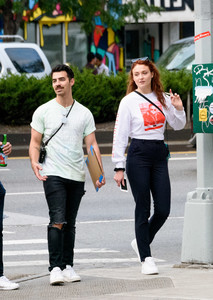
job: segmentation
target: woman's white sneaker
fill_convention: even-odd
[[[147,257],[146,256],[145,261],[142,262],[142,267],[141,272],[146,275],[150,275],[159,274],[158,269],[154,261],[153,257]]]
[[[81,279],[79,275],[77,274],[76,273],[73,268],[69,265],[66,265],[66,269],[63,270],[62,273],[64,280],[64,281],[69,282],[76,282],[81,281]]]
[[[1,276],[0,279],[0,290],[14,290],[19,288],[19,284],[17,283],[12,282],[7,278],[5,276]]]

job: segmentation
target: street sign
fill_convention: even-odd
[[[193,84],[193,131],[196,133],[213,133],[213,64],[197,64],[192,66]]]

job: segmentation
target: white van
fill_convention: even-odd
[[[0,78],[9,74],[13,74],[17,75],[26,74],[27,77],[34,76],[37,78],[41,78],[46,75],[49,75],[51,71],[51,67],[45,55],[41,49],[38,45],[33,43],[17,42],[4,42],[5,39],[18,38],[23,42],[23,38],[19,36],[0,36]]]

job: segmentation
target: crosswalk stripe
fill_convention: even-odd
[[[42,249],[38,250],[39,249],[35,250],[20,250],[4,251],[3,253],[4,257],[9,256],[23,256],[30,255],[44,255],[48,254],[48,250],[46,249]],[[84,249],[75,249],[75,253],[120,253],[120,251],[112,250],[103,249],[95,248],[89,248]]]
[[[7,267],[12,267],[35,266],[40,266],[49,264],[48,260],[28,260],[22,261],[24,260],[18,261],[6,261],[6,258],[14,256],[19,257],[25,256],[48,255],[48,248],[44,249],[40,249],[20,250],[6,250],[3,252],[4,260],[4,265]],[[84,264],[112,263],[125,263],[138,262],[138,258],[121,258],[112,257],[108,258],[87,258],[75,259],[75,263]],[[47,245],[47,239],[29,239],[27,240],[10,240],[4,241],[4,245],[8,248],[8,246],[21,245],[43,244]],[[80,253],[86,254],[88,253],[93,255],[99,253],[105,254],[110,253],[119,253],[122,251],[108,249],[104,248],[80,248],[74,250],[76,255]],[[156,262],[164,262],[164,260],[154,258]]]
[[[18,251],[14,250],[10,251],[4,251],[3,254],[4,257],[9,256],[18,256],[35,255],[41,255],[48,254],[48,250],[46,249],[42,249],[40,250],[22,250]]]
[[[138,258],[98,258],[96,259],[75,259],[75,264],[86,264],[105,263],[121,263],[134,262],[138,262]],[[34,261],[16,261],[4,262],[4,265],[7,267],[29,266],[36,266],[47,265],[49,264],[48,260],[38,260]],[[154,259],[156,263],[157,262],[164,262],[164,260]]]
[[[40,191],[36,192],[21,192],[11,193],[7,193],[7,196],[11,196],[24,195],[33,195],[40,194],[44,194],[44,192],[43,191]]]
[[[82,221],[77,221],[76,224],[86,224],[84,225],[90,224],[94,224],[113,223],[121,223],[130,222],[134,222],[134,219],[117,219],[113,220],[100,220]],[[25,215],[16,213],[10,213],[6,212],[4,213],[9,215],[9,218],[11,214],[11,219],[13,215],[15,217],[13,218],[18,218],[19,222],[24,219],[23,223],[30,224],[29,222],[31,222],[32,216]],[[46,227],[48,223],[48,218],[42,218],[40,223],[38,224],[33,224],[33,226],[44,226]],[[167,218],[170,220],[183,220],[184,218],[184,216],[171,216]],[[36,222],[38,222],[36,218],[38,218],[40,217],[34,217],[34,221],[36,219]],[[13,233],[11,232],[3,231],[3,233]],[[7,219],[7,215],[6,216]],[[5,220],[7,220],[6,218]],[[26,223],[27,222],[29,223]]]
[[[26,240],[13,240],[3,241],[3,244],[6,245],[13,245],[28,244],[47,244],[47,240],[45,239],[30,239]]]
[[[26,266],[36,266],[47,265],[49,264],[48,260],[37,260],[35,261],[16,261],[4,262],[4,266],[7,267],[11,267]]]

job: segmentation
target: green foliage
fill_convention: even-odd
[[[20,76],[16,75],[5,77],[0,79],[0,117],[1,123],[16,125],[26,124],[30,122],[32,114],[37,107],[43,103],[54,97],[54,93],[51,87],[51,79],[48,77],[39,80],[33,77],[28,78],[24,75]]]
[[[52,88],[51,80],[48,76],[42,79],[37,79],[33,77],[29,78],[23,75],[19,76],[12,75],[1,79],[0,80],[0,122],[5,124],[16,125],[29,124],[31,121],[33,113],[37,107],[55,97],[55,94]],[[93,75],[91,71],[86,69],[80,72],[77,67],[72,67],[75,75],[75,83],[73,87],[73,95],[76,100],[90,109],[94,116],[96,122],[105,122],[115,120],[116,114],[120,101],[126,95],[127,78],[127,74],[125,71],[118,73],[115,77],[114,75],[108,76],[102,75]],[[165,70],[160,70],[161,78],[165,91],[169,92],[170,87],[173,92],[179,93],[184,103],[186,104],[187,91],[192,91],[192,74],[184,70],[172,72]]]
[[[115,30],[120,28],[125,25],[127,17],[131,17],[130,18],[129,22],[135,21],[137,23],[139,19],[145,20],[148,14],[152,12],[159,12],[163,10],[152,5],[148,5],[145,0],[131,0],[126,3],[120,4],[118,0],[112,0],[114,1],[106,0],[60,0],[62,1],[54,0],[38,0],[38,4],[41,10],[48,15],[52,15],[52,13],[55,9],[57,4],[60,2],[61,11],[62,11],[64,15],[69,15],[76,16],[78,21],[82,22],[82,27],[84,31],[88,34],[92,32],[94,28],[94,16],[99,15],[103,23],[110,27],[114,28]],[[8,8],[10,8],[11,16],[13,16],[13,13],[22,15],[23,10],[27,10],[28,14],[32,14],[33,11],[29,9],[29,1],[23,0],[18,0],[14,1],[10,0],[0,0],[0,8],[4,16],[6,12],[9,13]],[[15,19],[14,16],[12,21],[14,22]],[[7,19],[4,20],[6,23]],[[5,26],[6,28],[9,26]]]
[[[73,94],[76,100],[77,100],[84,105],[89,108],[98,122],[110,121],[115,119],[117,109],[120,101],[125,94],[126,90],[126,82],[127,76],[125,72],[120,72],[117,76],[111,75],[112,76],[98,75],[93,75],[91,70],[84,69],[82,73],[75,71],[75,84],[73,88]]]
[[[167,93],[171,89],[174,93],[178,93],[181,97],[181,98],[184,103],[184,105],[186,104],[187,94],[189,91],[192,99],[192,74],[190,71],[183,69],[179,71],[169,71],[165,69],[160,69],[161,79],[164,89]]]

